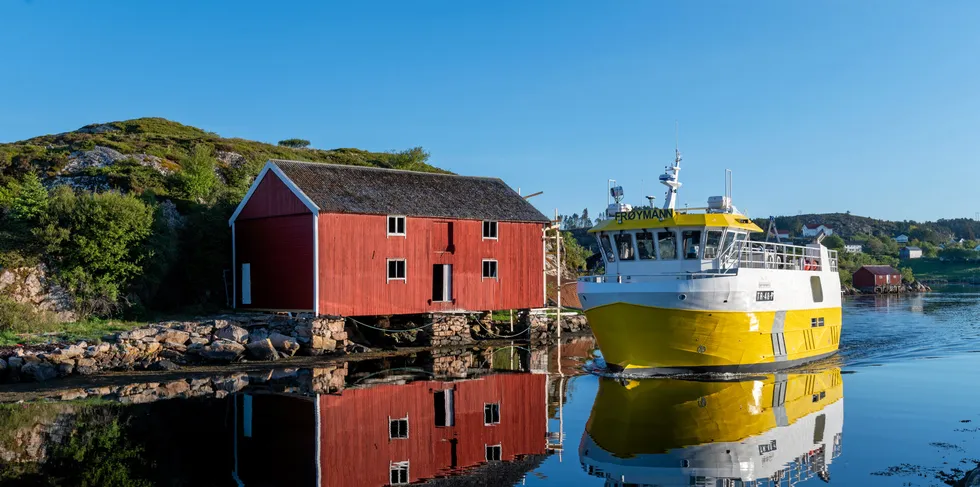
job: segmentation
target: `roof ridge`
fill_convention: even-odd
[[[423,171],[417,171],[402,169],[386,168],[371,166],[365,166],[346,164],[340,164],[329,162],[301,161],[285,159],[269,159],[268,162],[275,163],[283,162],[317,166],[329,165],[336,168],[394,172],[399,173],[406,173],[430,175],[443,176],[471,179],[480,179],[503,182],[502,178],[487,176],[472,176],[449,173],[442,173]]]

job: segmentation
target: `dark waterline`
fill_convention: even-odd
[[[585,365],[599,355],[590,337],[567,339],[559,346],[536,348],[521,345],[425,353],[329,366],[185,376],[140,375],[91,388],[72,384],[47,386],[34,396],[0,387],[0,450],[0,485],[381,485],[403,481],[441,485],[790,485],[917,485],[957,485],[980,460],[980,407],[976,374],[980,360],[980,306],[980,292],[947,292],[922,295],[851,297],[845,303],[841,354],[805,368],[779,373],[713,380],[603,378],[585,372]]]

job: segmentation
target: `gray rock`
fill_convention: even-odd
[[[242,389],[248,385],[248,375],[244,373],[240,373],[230,376],[221,378],[217,378],[213,380],[214,387],[216,391],[236,392]]]
[[[204,347],[200,354],[206,359],[216,361],[233,361],[243,354],[245,350],[244,346],[236,342],[228,340],[217,340],[210,345]]]
[[[29,362],[22,367],[21,372],[27,377],[32,378],[36,381],[41,382],[57,377],[58,373],[57,369],[52,364],[44,362]]]
[[[253,341],[246,346],[248,357],[256,360],[273,361],[278,358],[277,352],[269,338],[259,341]]]
[[[196,345],[202,346],[205,345],[209,344],[210,342],[211,341],[206,338],[200,337],[192,337],[189,341],[191,346]]]
[[[75,367],[73,363],[63,363],[58,366],[58,375],[62,376],[62,377],[70,375],[74,372]]]
[[[249,334],[247,330],[237,325],[229,324],[229,325],[216,329],[214,333],[215,337],[218,338],[235,342],[244,343]]]
[[[181,367],[169,360],[163,359],[165,360],[160,360],[153,363],[148,367],[149,370],[158,371],[170,371],[177,370]]]
[[[66,358],[74,358],[83,355],[86,349],[80,344],[76,345],[72,345],[68,347],[61,350],[60,355]]]
[[[132,330],[128,332],[123,332],[119,334],[119,338],[121,339],[140,340],[144,338],[156,335],[158,332],[158,328],[147,327],[145,328],[140,328]]]
[[[268,329],[264,328],[254,328],[249,331],[249,342],[255,342],[264,340],[269,337],[269,333]]]
[[[275,332],[270,335],[269,339],[275,349],[288,355],[291,356],[299,350],[300,346],[298,342],[294,338]]]

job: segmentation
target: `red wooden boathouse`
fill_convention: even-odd
[[[230,219],[233,245],[234,306],[243,309],[300,311],[347,316],[362,316],[530,308],[544,306],[544,246],[541,229],[549,220],[500,179],[305,162],[269,160]]]

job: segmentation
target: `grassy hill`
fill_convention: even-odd
[[[823,224],[832,226],[835,233],[846,240],[860,235],[893,237],[904,234],[916,239],[937,244],[945,242],[954,237],[973,240],[980,236],[980,221],[966,218],[952,219],[940,219],[934,222],[892,221],[854,215],[847,213],[831,213],[827,214],[804,214],[793,216],[778,216],[774,219],[778,229],[790,231],[793,236],[799,235],[803,224]],[[768,226],[768,218],[756,218],[755,223],[765,230]]]
[[[160,312],[202,312],[226,306],[231,244],[227,220],[266,161],[273,158],[433,172],[446,172],[427,163],[429,154],[419,147],[393,152],[375,152],[345,148],[328,150],[305,148],[308,142],[293,138],[278,145],[237,138],[229,138],[159,117],[87,125],[75,131],[0,144],[0,270],[27,269],[43,264],[54,283],[66,290],[80,316],[139,316]],[[49,317],[21,300],[0,293],[0,331],[37,331]]]

